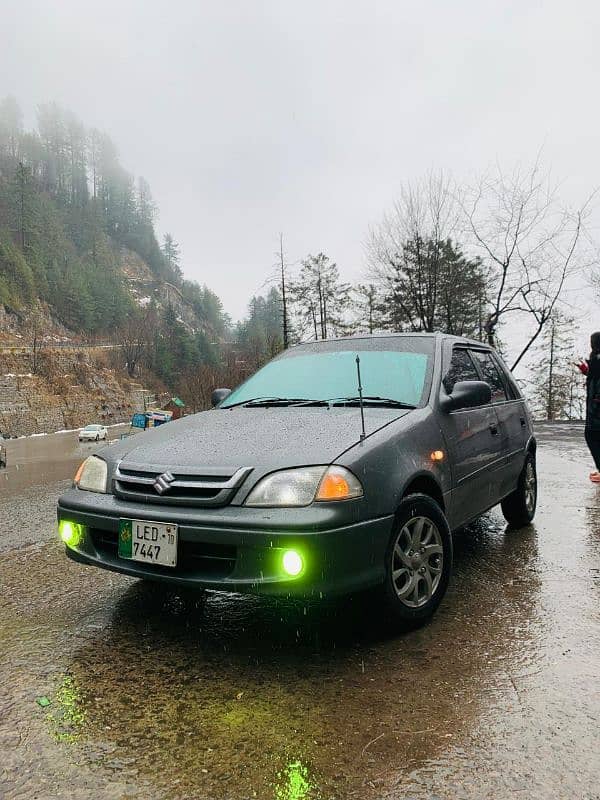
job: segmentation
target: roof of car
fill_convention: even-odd
[[[412,338],[416,337],[421,338],[450,340],[457,343],[461,343],[479,347],[488,348],[490,347],[488,343],[464,337],[448,334],[441,332],[404,332],[400,333],[396,332],[380,332],[371,334],[364,333],[340,337],[331,337],[326,340],[311,340],[299,343],[297,346],[312,344],[313,345],[323,341],[357,341],[367,339],[406,338]]]

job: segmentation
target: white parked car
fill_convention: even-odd
[[[91,441],[108,440],[108,431],[106,426],[95,424],[90,424],[79,430],[78,435],[79,441]]]

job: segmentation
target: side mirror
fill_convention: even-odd
[[[443,411],[450,412],[450,411],[481,406],[490,403],[492,395],[491,388],[488,383],[481,381],[460,381],[455,384],[451,395],[442,398],[440,405]]]
[[[232,390],[228,388],[218,388],[213,391],[211,397],[211,402],[213,407],[215,407],[227,397],[230,395]]]

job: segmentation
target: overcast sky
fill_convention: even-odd
[[[413,2],[399,0],[203,1],[105,0],[1,0],[0,95],[15,94],[32,124],[36,105],[53,99],[78,114],[86,125],[105,129],[117,144],[124,167],[149,181],[160,210],[159,231],[170,231],[181,245],[185,275],[210,285],[235,319],[243,315],[249,296],[258,291],[271,271],[280,230],[292,262],[311,252],[324,251],[338,263],[346,279],[357,279],[364,268],[364,242],[368,229],[392,203],[402,183],[440,166],[463,178],[497,160],[509,168],[518,160],[530,163],[543,144],[545,161],[564,182],[565,199],[577,204],[599,182],[600,6],[594,2]]]

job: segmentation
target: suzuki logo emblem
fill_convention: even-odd
[[[155,490],[160,496],[171,488],[171,484],[175,479],[172,473],[166,472],[157,477],[153,484]]]

